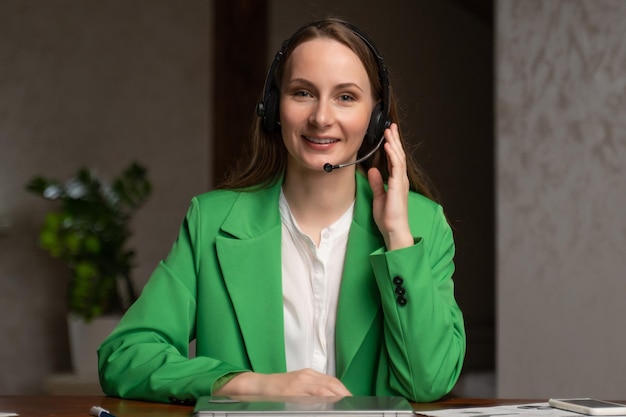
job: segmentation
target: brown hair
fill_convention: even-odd
[[[247,151],[236,167],[230,171],[225,181],[217,187],[221,189],[255,189],[272,185],[284,175],[287,163],[287,152],[279,129],[270,133],[263,128],[261,118],[257,117],[253,125],[253,130]],[[361,36],[354,31],[351,25],[341,19],[332,18],[312,23],[301,28],[285,43],[284,54],[276,69],[273,82],[280,87],[286,63],[297,46],[309,40],[323,37],[335,40],[349,47],[360,59],[366,70],[376,97],[383,100],[381,82],[378,63],[370,46],[365,43]],[[433,199],[435,199],[426,175],[413,159],[411,153],[407,151],[407,173],[412,190]],[[364,173],[371,167],[379,168],[385,182],[389,176],[386,153],[382,145],[371,157],[356,166]],[[389,119],[400,126],[397,105],[391,86],[389,86]],[[370,146],[364,143],[359,152],[359,158],[369,150],[364,148]],[[400,139],[406,151],[408,144],[400,132]]]

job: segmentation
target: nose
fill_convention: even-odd
[[[320,128],[326,127],[332,124],[335,116],[333,107],[329,100],[323,99],[319,99],[313,107],[310,114],[309,119],[309,123],[314,126]]]

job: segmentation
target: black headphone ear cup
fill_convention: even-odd
[[[367,131],[365,137],[365,139],[368,144],[373,146],[379,142],[384,133],[384,131],[388,125],[387,121],[383,112],[381,103],[378,103],[374,108],[371,115]]]
[[[263,106],[264,107],[263,124],[264,129],[269,132],[276,130],[278,123],[278,91],[275,89],[270,90],[265,98]]]

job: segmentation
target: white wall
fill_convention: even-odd
[[[502,397],[543,398],[554,396],[589,396],[623,399],[626,386],[626,331],[626,77],[626,2],[610,0],[498,0],[497,5],[497,77],[498,307],[498,394]]]
[[[208,0],[171,1],[167,0],[1,0],[0,5],[0,226],[0,266],[0,303],[2,314],[0,321],[0,395],[41,393],[44,378],[49,374],[68,370],[67,329],[65,321],[65,285],[68,273],[61,263],[52,260],[36,243],[45,212],[53,207],[50,203],[27,193],[23,187],[29,179],[39,174],[65,179],[83,165],[96,169],[110,180],[134,159],[147,166],[154,189],[151,199],[138,213],[133,222],[134,236],[130,245],[138,251],[135,280],[140,290],[159,260],[169,252],[192,195],[205,191],[210,183],[210,169],[208,136],[211,110],[209,105],[210,7]]]

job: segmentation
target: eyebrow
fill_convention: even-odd
[[[340,83],[333,88],[338,89],[343,89],[347,88],[354,87],[363,92],[365,92],[363,88],[361,88],[358,84],[351,82],[348,82],[344,83]],[[287,84],[290,85],[296,83],[301,83],[307,86],[312,87],[316,87],[313,83],[308,80],[300,78],[296,78],[294,79],[288,80]]]

